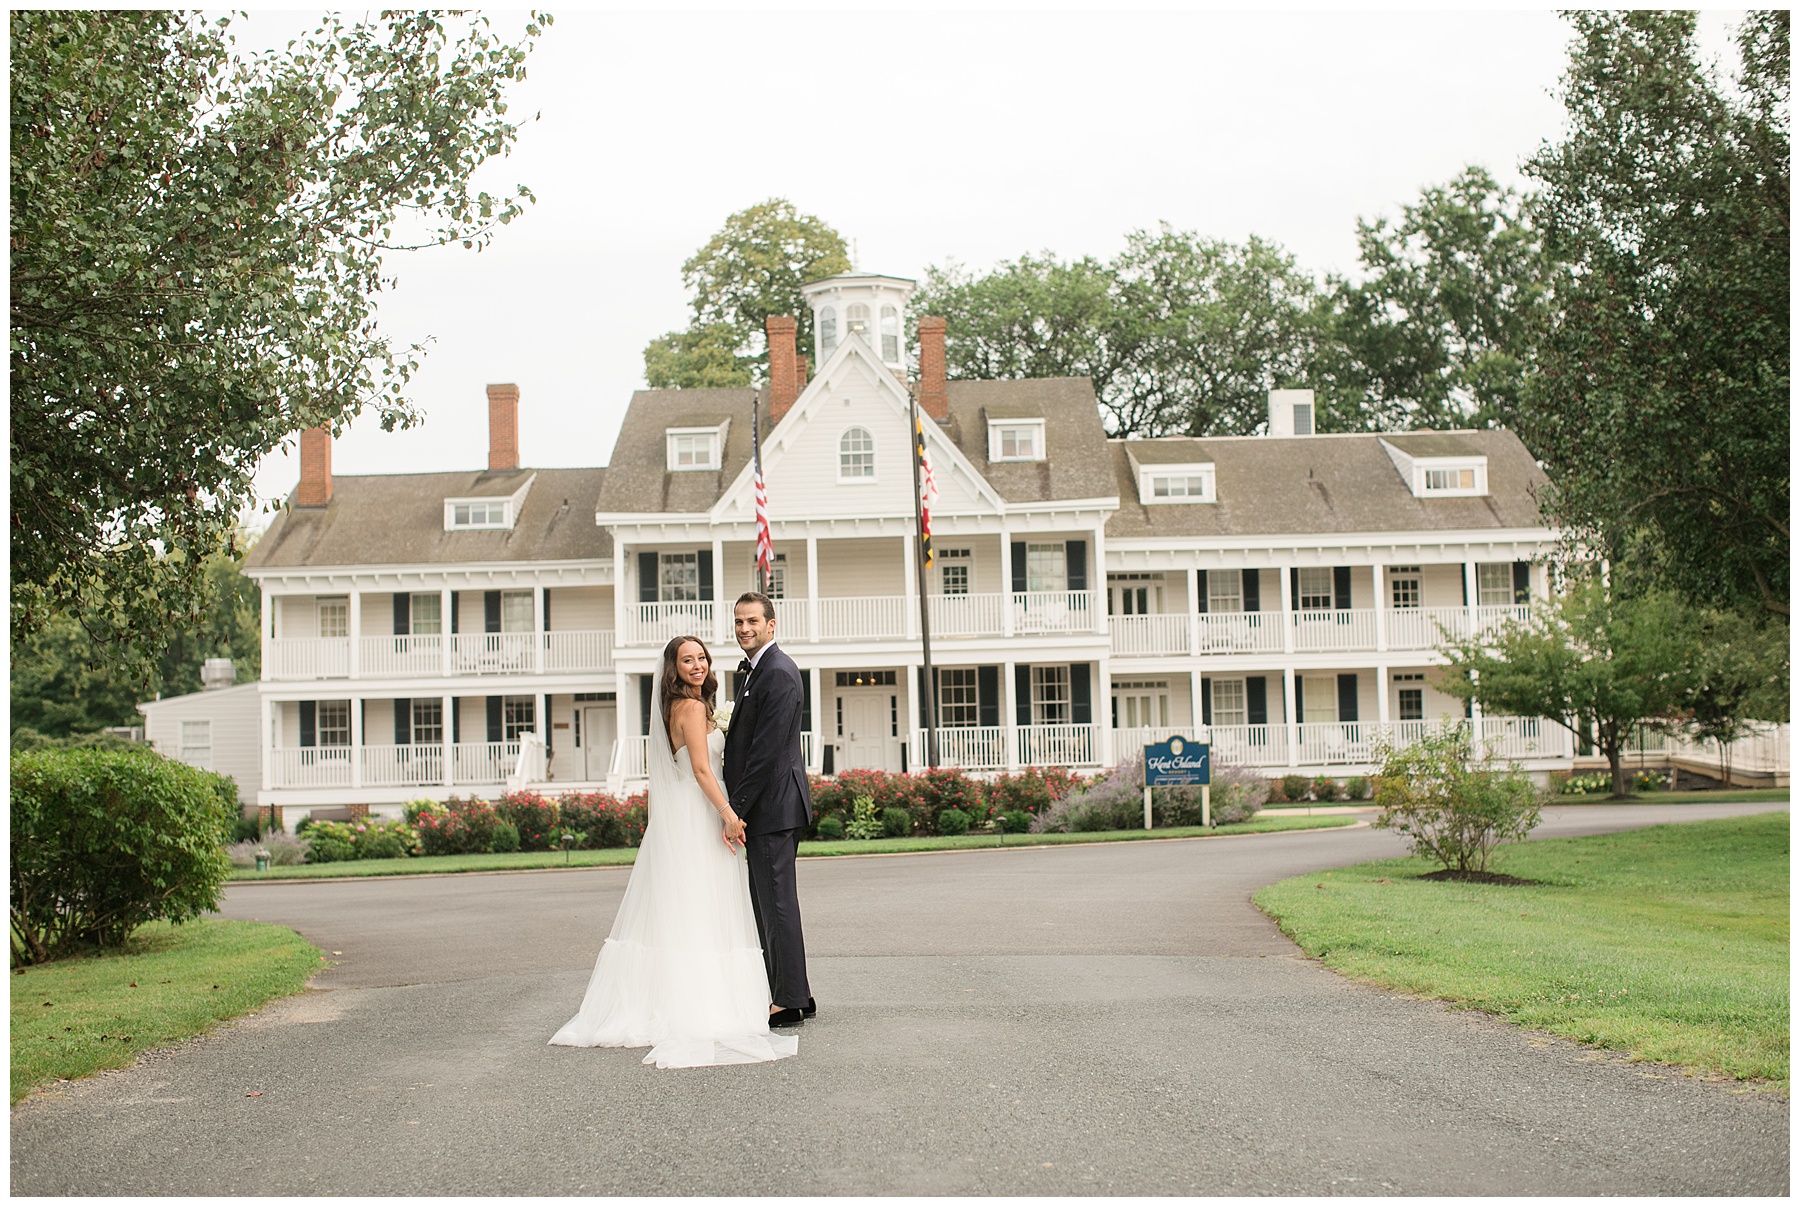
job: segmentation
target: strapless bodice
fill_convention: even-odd
[[[707,740],[710,762],[715,773],[718,774],[725,742],[725,735],[722,731],[714,729],[708,733]],[[685,744],[675,755],[677,763],[691,769],[691,751]]]

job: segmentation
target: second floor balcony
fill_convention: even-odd
[[[276,638],[265,643],[264,678],[274,680],[305,680],[345,678],[380,679],[598,672],[612,671],[614,634],[609,630],[365,636],[354,642],[348,637]]]
[[[1426,651],[1446,642],[1489,631],[1510,620],[1522,620],[1529,614],[1529,605],[1368,609],[1322,609],[1285,612],[1165,613],[1109,616],[1112,654],[1123,656],[1165,657],[1173,655],[1265,654],[1334,651]]]
[[[996,637],[1066,633],[1087,634],[1101,631],[1092,591],[1061,591],[934,595],[929,598],[932,637]],[[917,596],[884,595],[817,598],[784,598],[776,601],[780,635],[790,642],[908,641],[919,636],[919,610]],[[716,643],[730,639],[730,605],[720,606],[709,600],[642,602],[630,605],[627,644],[635,647],[659,645],[678,635],[693,634]]]

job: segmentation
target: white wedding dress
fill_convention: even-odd
[[[768,1025],[769,987],[752,908],[744,856],[725,847],[721,819],[695,780],[688,749],[671,756],[667,736],[655,725],[651,726],[649,822],[612,929],[602,947],[579,1012],[548,1042],[565,1046],[652,1047],[643,1063],[669,1068],[750,1063],[796,1055],[798,1038],[772,1033]],[[708,749],[715,774],[722,768],[723,733],[708,735]],[[662,715],[658,699],[650,716]]]

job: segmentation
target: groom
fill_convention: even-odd
[[[791,659],[774,644],[775,620],[773,601],[761,593],[747,592],[736,600],[733,631],[746,659],[739,664],[736,699],[726,737],[723,772],[730,804],[743,824],[752,902],[772,995],[771,1026],[797,1026],[816,1011],[808,983],[795,875],[795,858],[800,835],[813,818],[800,738],[804,695],[801,674]]]

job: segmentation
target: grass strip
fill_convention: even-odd
[[[1604,836],[1537,841],[1501,848],[1489,869],[1540,883],[1526,886],[1422,880],[1434,866],[1419,858],[1378,861],[1283,880],[1258,892],[1253,899],[1308,954],[1352,978],[1493,1013],[1518,1025],[1701,1073],[1765,1081],[1785,1092],[1789,1084],[1789,819],[1779,813],[1665,825]]]
[[[204,918],[178,926],[156,922],[138,929],[121,949],[26,967],[13,975],[10,1023],[11,1101],[16,1104],[39,1085],[129,1065],[139,1052],[178,1042],[303,988],[308,978],[323,965],[321,953],[292,930],[276,925]]]
[[[1606,794],[1556,794],[1549,803],[1561,805],[1582,804],[1616,804],[1737,803],[1787,803],[1790,799],[1790,788],[1747,789],[1735,788],[1730,790],[1658,791],[1635,793],[1623,800],[1615,800]]]
[[[1311,817],[1259,817],[1249,822],[1208,829],[1200,826],[1068,834],[1007,835],[1003,842],[988,832],[953,837],[929,836],[869,840],[803,841],[799,848],[799,857],[931,852],[935,851],[1167,839],[1338,827],[1355,823],[1355,817],[1326,815]],[[354,861],[275,867],[261,873],[248,869],[233,869],[233,881],[285,880],[353,876],[386,876],[626,865],[635,861],[635,848],[610,848],[601,850],[562,852],[522,852]]]

